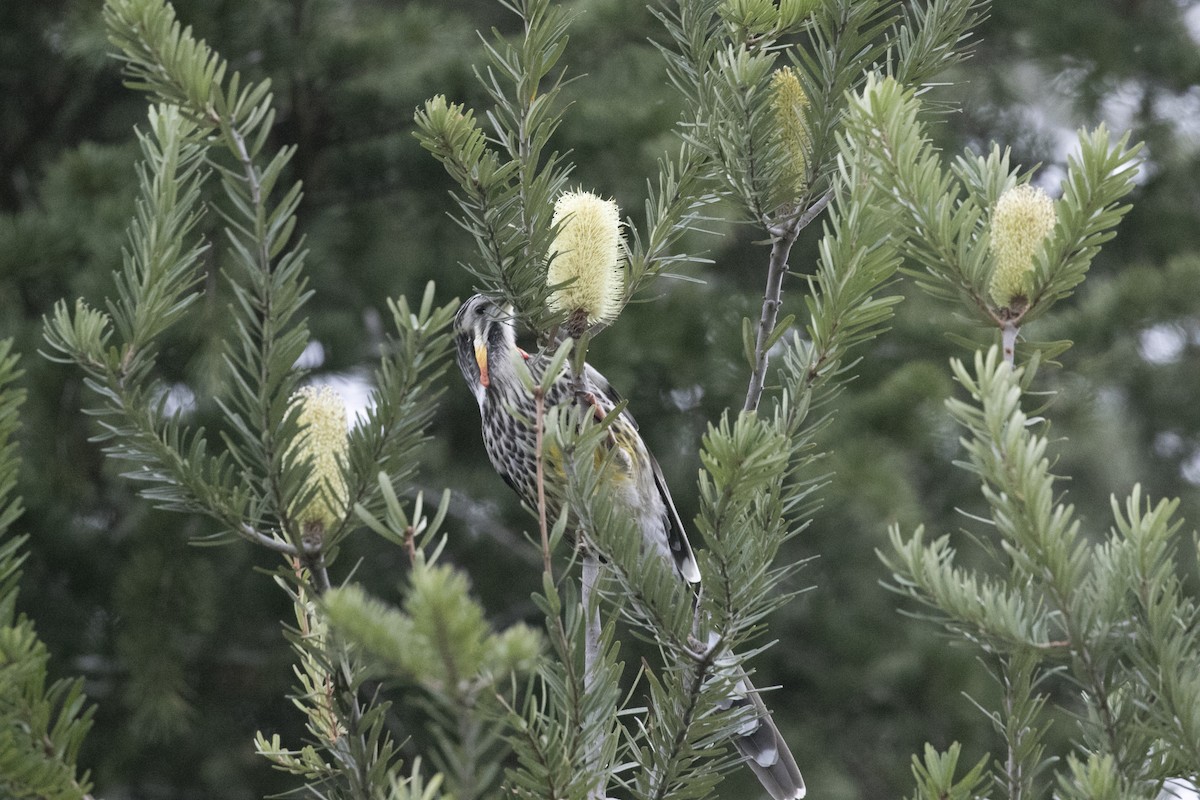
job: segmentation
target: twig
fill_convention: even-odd
[[[243,523],[238,530],[241,536],[251,542],[257,544],[275,552],[294,557],[299,555],[297,548],[290,543],[266,535],[254,528],[248,524]]]
[[[581,577],[581,607],[585,618],[584,637],[584,692],[590,694],[598,690],[601,644],[601,623],[599,607],[598,586],[600,567],[599,557],[587,543],[582,528],[576,535],[577,548],[582,552]],[[578,406],[588,407],[590,395],[584,381],[587,348],[589,341],[586,315],[577,310],[567,322],[566,329],[574,341],[574,350],[569,368],[572,394]],[[587,800],[604,800],[607,786],[607,773],[601,761],[604,745],[602,738],[584,742],[584,754],[588,765],[598,778],[597,783],[588,789]],[[539,504],[543,505],[541,494],[543,487],[539,474]],[[542,398],[540,394],[536,397],[540,413]],[[541,432],[540,418],[537,432]],[[538,465],[540,470],[541,461],[539,456]],[[593,397],[589,403],[596,403]]]
[[[590,693],[596,689],[600,657],[601,624],[599,612],[598,599],[596,595],[599,578],[599,559],[591,550],[582,544],[582,536],[580,536],[581,546],[584,550],[582,564],[581,590],[582,598],[582,606],[585,616],[584,683],[586,692]],[[597,775],[605,775],[600,763],[602,742],[598,739],[585,743],[585,751],[589,764],[595,771]],[[602,800],[605,796],[605,782],[602,777],[598,784],[590,788],[588,794],[589,800]]]
[[[315,596],[320,598],[330,589],[331,585],[323,553],[318,552],[315,556],[306,556],[301,561],[310,573],[310,583]]]
[[[535,411],[535,455],[537,500],[539,527],[543,556],[543,567],[545,574],[552,577],[552,567],[547,518],[543,449],[545,405],[544,393],[540,387],[534,387]]]
[[[328,688],[333,692],[341,693],[343,699],[348,706],[349,728],[356,736],[362,736],[362,710],[359,705],[358,691],[353,688],[353,671],[344,648],[338,647],[338,664],[332,664],[326,671]],[[303,586],[302,570],[307,570],[309,575],[308,585],[314,597],[318,600],[332,588],[323,550],[320,549],[292,559],[292,565],[298,582]],[[332,699],[329,703],[330,712],[337,715]],[[306,619],[310,612],[305,608],[304,612]]]
[[[754,363],[743,411],[756,411],[764,389],[768,362],[768,341],[775,328],[782,301],[782,283],[788,268],[787,261],[792,247],[801,231],[823,211],[832,198],[832,191],[827,191],[802,213],[778,225],[768,227],[773,239],[766,286],[756,340]]]
[[[1006,751],[1005,768],[1006,788],[1008,796],[1014,800],[1020,800],[1022,793],[1022,763],[1017,756],[1016,749],[1018,742],[1014,742],[1011,735],[1006,735]],[[1014,702],[1012,681],[1006,675],[1004,679],[1004,707],[1007,719],[1012,720]]]
[[[414,526],[410,525],[405,528],[404,535],[404,550],[409,561],[410,567],[415,566],[417,558],[415,543],[415,535]]]
[[[717,647],[708,647],[702,646],[692,654],[695,659],[694,669],[686,690],[685,700],[676,734],[669,745],[668,752],[658,754],[662,764],[680,764],[680,756],[687,746],[687,736],[690,729],[700,720],[700,698],[705,683],[712,674],[715,658],[718,651]],[[661,771],[653,777],[658,783],[650,797],[654,800],[666,800],[673,788],[669,777]]]
[[[1015,348],[1020,326],[1014,321],[1005,321],[1001,329],[1002,333],[1003,355],[1005,361],[1011,366],[1015,364]]]

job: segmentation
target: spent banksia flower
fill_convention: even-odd
[[[349,443],[345,405],[340,395],[329,387],[306,386],[291,395],[291,407],[299,408],[297,419],[298,431],[287,453],[298,462],[308,461],[311,469],[308,481],[299,496],[309,499],[302,508],[292,508],[292,514],[305,528],[318,524],[323,528],[329,528],[345,513],[348,503],[348,489],[340,464],[348,458]]]
[[[989,290],[993,301],[1001,308],[1013,307],[1014,303],[1027,301],[1031,287],[1030,283],[1035,257],[1055,227],[1057,217],[1054,202],[1042,189],[1024,183],[1002,193],[992,210],[990,249],[994,264]]]
[[[550,247],[547,281],[551,286],[571,282],[554,291],[549,298],[550,307],[555,311],[584,315],[589,324],[611,322],[619,312],[624,283],[619,211],[615,200],[605,200],[586,191],[565,192],[556,202],[552,222],[560,228]]]
[[[772,108],[776,121],[775,135],[783,155],[783,172],[782,179],[793,193],[798,195],[804,190],[810,137],[804,115],[810,101],[794,68],[785,67],[774,72],[771,80]]]

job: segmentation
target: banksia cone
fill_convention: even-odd
[[[340,465],[347,460],[349,443],[345,405],[339,394],[330,388],[308,386],[298,390],[291,398],[291,406],[300,408],[297,418],[299,429],[287,454],[298,462],[308,461],[311,469],[307,482],[300,493],[300,498],[309,498],[303,507],[291,509],[293,516],[304,527],[319,525],[326,530],[345,514],[348,503],[348,488]]]
[[[784,67],[773,74],[771,81],[772,105],[776,123],[776,137],[783,156],[783,173],[781,178],[795,196],[804,191],[810,136],[804,115],[810,101],[794,68]]]
[[[1024,304],[1028,300],[1035,257],[1055,227],[1057,217],[1053,200],[1041,189],[1024,183],[1006,191],[1001,195],[992,210],[990,248],[994,263],[989,290],[993,301],[1002,309]]]
[[[549,249],[548,285],[570,283],[552,292],[548,302],[552,310],[585,316],[589,324],[612,322],[620,311],[624,280],[619,212],[617,204],[587,192],[565,192],[556,202],[552,221],[560,228]]]

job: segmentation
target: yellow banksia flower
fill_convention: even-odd
[[[624,284],[619,210],[615,200],[605,200],[587,191],[565,192],[556,202],[552,221],[560,230],[549,247],[548,285],[571,282],[552,293],[549,300],[551,309],[571,314],[584,313],[589,324],[612,321],[619,313]]]
[[[795,194],[803,192],[811,136],[805,122],[804,114],[810,103],[796,70],[785,66],[774,73],[771,80],[772,108],[776,121],[775,133],[784,158],[784,168],[783,179]]]
[[[348,458],[349,442],[345,404],[339,394],[331,388],[308,386],[300,389],[291,396],[291,406],[300,408],[297,418],[299,429],[287,454],[298,461],[308,461],[311,469],[307,484],[301,492],[301,497],[311,497],[304,507],[292,509],[293,516],[304,526],[315,524],[328,528],[344,515],[348,505],[348,488],[340,465]]]
[[[1031,280],[1035,257],[1053,231],[1057,220],[1054,202],[1043,190],[1028,184],[1022,184],[1006,191],[999,197],[992,211],[991,218],[990,252],[993,258],[993,271],[989,289],[993,301],[1001,308],[1013,307],[1014,302],[1027,300],[1032,287]]]

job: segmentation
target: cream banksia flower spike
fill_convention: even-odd
[[[290,402],[292,408],[299,408],[297,419],[298,431],[286,454],[298,462],[309,461],[311,472],[299,496],[310,498],[304,507],[292,509],[292,514],[305,530],[317,524],[326,530],[345,514],[348,504],[348,488],[340,465],[348,459],[349,441],[345,405],[340,395],[329,387],[306,386],[300,389],[292,395]]]
[[[994,262],[989,290],[992,300],[1001,308],[1009,308],[1026,303],[1032,288],[1031,281],[1035,257],[1053,231],[1057,220],[1054,202],[1043,190],[1028,184],[1022,184],[1006,191],[1000,196],[992,211],[991,220],[990,249]]]
[[[776,71],[771,78],[772,109],[776,124],[776,137],[784,158],[782,179],[793,194],[798,196],[804,191],[810,138],[804,115],[810,101],[794,67],[785,67]]]
[[[549,248],[548,284],[552,286],[571,281],[553,292],[548,301],[552,310],[585,317],[588,324],[607,323],[615,319],[620,310],[624,286],[623,247],[618,206],[614,200],[605,200],[587,191],[565,192],[556,202],[552,222],[559,230]]]

